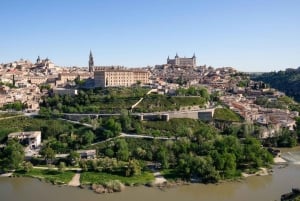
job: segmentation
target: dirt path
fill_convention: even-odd
[[[168,181],[162,176],[160,172],[155,172],[154,175],[155,176],[154,185],[157,185],[162,184]]]
[[[67,184],[70,186],[80,186],[80,173],[76,173],[73,177],[72,180]]]

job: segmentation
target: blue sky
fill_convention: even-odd
[[[195,52],[198,65],[210,65],[214,67],[231,66],[243,71],[270,71],[288,68],[297,68],[300,64],[300,0],[294,0],[51,0],[47,1],[37,0],[11,0],[0,2],[0,23],[1,27],[0,40],[0,63],[10,62],[22,58],[34,61],[39,54],[42,58],[49,57],[56,65],[69,66],[87,66],[89,51],[92,50],[96,65],[122,65],[130,67],[146,66],[165,63],[167,56],[174,57],[177,52],[181,56],[191,57]]]

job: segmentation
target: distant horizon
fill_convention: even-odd
[[[0,24],[3,30],[1,34],[0,62],[7,63],[23,58],[33,61],[39,56],[43,58],[49,57],[57,66],[87,66],[89,51],[93,52],[95,64],[104,66],[119,65],[134,67],[152,66],[165,63],[167,57],[173,58],[177,54],[182,57],[191,57],[195,52],[197,59],[197,65],[204,65],[216,67],[230,66],[240,71],[266,72],[283,70],[287,68],[297,68],[300,64],[300,42],[299,38],[300,32],[299,22],[300,16],[300,1],[296,0],[283,1],[279,0],[260,0],[246,1],[232,0],[222,1],[174,0],[170,1],[150,0],[139,1],[135,0],[120,0],[100,1],[96,0],[82,1],[60,0],[44,1],[29,0],[25,1],[11,0],[1,2]]]
[[[88,57],[87,60],[86,65],[75,65],[77,64],[71,65],[61,65],[57,63],[50,57],[43,57],[39,55],[34,59],[28,59],[30,58],[21,57],[18,59],[17,59],[10,61],[4,61],[6,62],[0,61],[0,64],[4,64],[9,63],[20,61],[21,59],[30,61],[31,62],[34,64],[38,56],[40,56],[41,59],[45,59],[47,58],[52,62],[53,62],[55,66],[60,67],[73,67],[88,68]],[[207,64],[199,65],[197,62],[197,66],[201,66],[205,65],[208,67],[210,66],[214,68],[231,67],[241,72],[248,73],[262,73],[284,71],[289,68],[296,69],[300,67],[300,66],[294,67],[287,67],[283,69],[279,69],[266,71],[249,71],[241,70],[233,66],[214,66]],[[154,65],[143,65],[145,66],[140,65],[132,66],[128,66],[120,64],[106,64],[104,65],[95,63],[95,66],[123,66],[129,68],[141,68],[150,66],[151,67],[155,67],[155,65],[160,65],[167,64],[167,62],[161,62],[163,63],[152,64]],[[170,57],[170,59],[174,58],[175,57]],[[93,55],[95,61],[95,57],[93,53]],[[186,56],[187,58],[189,57],[187,56]],[[166,59],[164,60],[166,61]],[[180,55],[179,56],[180,58]]]

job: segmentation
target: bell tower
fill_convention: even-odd
[[[90,49],[89,62],[89,72],[94,72],[94,63],[93,56],[91,51]]]

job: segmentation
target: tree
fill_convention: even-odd
[[[23,169],[25,172],[30,172],[33,168],[33,166],[31,162],[27,161],[28,162],[24,162],[22,163]]]
[[[158,151],[157,155],[157,159],[161,164],[163,169],[164,168],[169,168],[169,156],[168,151],[163,145]]]
[[[61,172],[64,172],[66,170],[66,166],[65,162],[60,162],[58,166],[58,170]]]
[[[109,118],[105,123],[104,127],[108,130],[110,130],[114,135],[115,136],[119,135],[122,130],[121,124],[117,122],[112,118]]]
[[[100,125],[97,118],[93,119],[91,119],[90,122],[92,126],[93,130],[96,130],[99,126]]]
[[[130,160],[128,163],[128,165],[126,171],[126,176],[136,176],[141,175],[141,169],[142,169],[140,164],[139,161],[132,159],[134,160]]]
[[[300,138],[300,117],[297,117],[296,120],[296,132],[299,140]]]
[[[55,153],[56,154],[54,150],[49,146],[44,146],[46,147],[43,147],[41,151],[40,152],[40,153],[44,158],[47,162],[48,164],[48,162],[52,163],[52,161],[55,157]]]
[[[41,107],[39,111],[39,115],[44,118],[49,119],[50,119],[51,115],[51,109],[45,107]]]
[[[125,130],[123,131],[127,132],[131,130],[131,119],[129,115],[128,116],[128,111],[122,111],[120,116],[120,120],[122,128],[122,130]]]
[[[93,142],[96,137],[94,133],[92,131],[88,130],[89,131],[84,132],[83,137],[82,135],[83,142],[85,145],[89,145]]]
[[[130,154],[129,151],[127,142],[123,139],[118,139],[116,142],[116,147],[117,151],[116,152],[116,156],[118,160],[127,161],[129,157]]]
[[[0,168],[5,171],[11,170],[18,169],[23,161],[25,156],[23,147],[17,140],[13,139],[12,139],[8,141],[7,145],[4,149],[1,155],[2,160],[1,158]]]
[[[278,138],[277,143],[279,147],[293,147],[297,145],[297,141],[296,136],[294,136],[292,132],[287,129],[283,129],[282,132],[282,133]]]
[[[73,165],[77,165],[80,158],[80,154],[75,151],[71,151],[68,157],[67,156],[68,162],[69,164]]]

